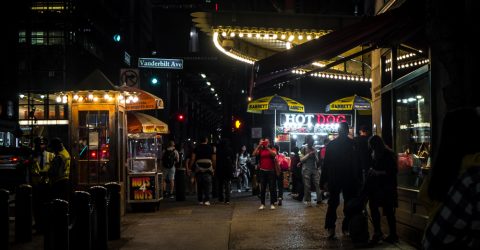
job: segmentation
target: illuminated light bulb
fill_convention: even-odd
[[[278,37],[278,35],[277,34],[273,34],[272,37],[272,39],[277,39]]]
[[[317,35],[316,34],[315,39],[318,39],[320,37]]]
[[[252,101],[252,97],[249,96],[247,99],[248,101]]]
[[[45,98],[45,95],[40,95],[40,98],[43,99]]]
[[[338,76],[336,75],[334,75],[334,79],[338,79]]]
[[[247,36],[248,38],[252,38],[252,34],[250,33],[248,33]]]
[[[288,39],[289,42],[290,40],[290,42],[294,40],[295,39],[294,35],[290,35]]]
[[[307,35],[307,40],[311,40],[312,39],[311,35]]]
[[[224,32],[222,32],[222,36],[225,37],[227,36],[227,34],[224,30]]]
[[[210,89],[213,93],[215,90],[214,88],[210,88]]]
[[[62,98],[62,103],[65,103],[63,104],[67,103],[68,99],[66,95],[65,94]]]
[[[56,97],[56,102],[59,103],[62,101],[62,98],[59,96]]]
[[[418,99],[422,99],[424,97],[420,95],[417,95],[416,98]]]
[[[243,33],[239,33],[239,37],[243,37],[245,35]]]
[[[284,40],[286,37],[285,33],[284,35],[283,33],[281,36],[281,40],[282,38]]]
[[[287,50],[291,49],[291,43],[289,42],[286,43],[286,48]]]
[[[93,93],[92,95],[91,92],[88,96],[88,99],[92,100],[93,99],[94,99]]]
[[[349,77],[348,75],[347,80],[351,80],[350,75]]]
[[[258,40],[261,36],[258,32],[255,37],[256,37]]]
[[[78,100],[79,98],[79,97],[76,93],[73,97],[74,100]]]
[[[134,96],[132,100],[134,103],[138,102],[139,98],[136,96]]]
[[[132,101],[130,99],[126,99],[126,103],[128,104]]]
[[[123,100],[124,98],[124,96],[123,95],[119,95],[118,98],[119,100]]]
[[[355,81],[359,81],[359,78],[357,77],[355,77]]]
[[[95,102],[97,102],[99,100],[98,97],[94,97],[93,100]]]
[[[24,94],[20,94],[19,96],[20,98],[24,98],[26,96]]]
[[[218,95],[216,92],[214,96],[217,97]]]
[[[84,97],[82,96],[81,95],[78,99],[78,102],[83,102],[84,101]]]
[[[105,100],[111,99],[110,98],[109,94],[105,94],[104,97]]]
[[[298,38],[299,40],[303,40],[303,35],[299,35]]]
[[[210,86],[212,84],[208,81],[206,82],[207,86]]]
[[[235,37],[235,33],[233,32],[231,32],[230,35],[230,37]]]
[[[265,39],[269,39],[270,38],[269,34],[265,34],[264,37]]]
[[[293,72],[295,75],[296,70],[292,70],[292,74]]]
[[[220,106],[222,103],[221,101],[218,102]]]

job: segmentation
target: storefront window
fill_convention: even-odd
[[[395,113],[395,149],[398,154],[398,165],[399,169],[398,180],[399,186],[416,189],[420,187],[424,177],[428,172],[430,168],[431,132],[431,116],[430,112],[431,108],[429,84],[429,78],[425,75],[421,76],[413,82],[395,89],[394,93]]]
[[[109,119],[109,111],[79,111],[79,126],[78,133],[79,139],[78,144],[79,172],[80,170],[79,181],[81,183],[93,184],[102,183],[113,181],[115,177],[115,170],[110,163],[110,142]]]

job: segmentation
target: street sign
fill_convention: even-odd
[[[138,65],[138,67],[143,68],[154,68],[173,69],[183,69],[183,59],[173,59],[153,58],[139,58]]]
[[[124,52],[124,62],[129,66],[131,66],[131,56],[126,52]]]
[[[122,86],[124,84],[131,87],[135,87],[138,88],[140,80],[139,71],[138,69],[121,69],[120,72],[120,78]]]

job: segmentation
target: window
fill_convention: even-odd
[[[115,168],[110,163],[110,141],[109,118],[109,111],[101,110],[99,111],[79,111],[78,142],[77,146],[79,163],[79,183],[90,184],[97,184],[104,183],[115,180]]]
[[[19,31],[18,38],[19,36],[19,43],[26,43],[26,32],[24,31]]]
[[[412,82],[401,86],[394,90],[395,136],[395,149],[398,154],[398,160],[399,172],[398,176],[399,186],[410,188],[418,189],[422,183],[424,175],[427,174],[430,168],[430,158],[431,140],[430,136],[431,132],[431,116],[430,87],[428,74],[423,74]]]

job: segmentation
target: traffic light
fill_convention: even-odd
[[[150,80],[151,84],[153,85],[157,85],[159,82],[158,78],[156,76],[152,76]]]
[[[236,119],[235,121],[235,125],[234,123],[236,129],[240,129],[240,128],[242,124],[240,120],[238,119]]]
[[[177,117],[177,121],[182,122],[186,119],[185,118],[184,114],[180,113],[178,113],[176,119]]]

